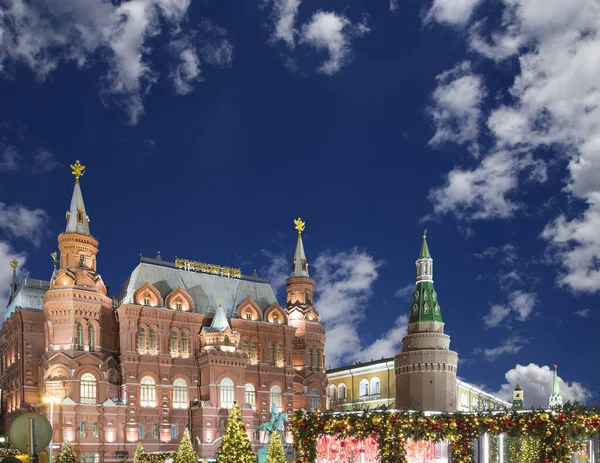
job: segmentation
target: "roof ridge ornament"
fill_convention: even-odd
[[[76,183],[79,183],[79,178],[84,175],[85,171],[85,166],[81,165],[80,161],[76,160],[75,164],[70,166],[72,170],[72,175],[75,175],[76,181]]]

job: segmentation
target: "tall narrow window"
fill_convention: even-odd
[[[77,349],[79,350],[83,350],[84,342],[84,327],[82,323],[78,323],[77,326]]]
[[[379,395],[380,393],[380,382],[379,378],[375,377],[371,379],[370,384],[370,394],[373,395]]]
[[[176,310],[182,310],[182,303],[180,302],[176,302]]]
[[[138,331],[138,351],[141,355],[146,353],[146,332],[144,328],[140,327]]]
[[[320,367],[320,351],[317,349],[316,348],[313,352],[313,369],[319,369]]]
[[[283,358],[283,347],[281,344],[277,344],[276,349],[276,360],[277,366],[281,367],[284,365]]]
[[[145,439],[146,435],[145,427],[145,423],[139,423],[139,439]]]
[[[307,368],[309,368],[310,370],[312,363],[312,350],[309,349],[307,355]]]
[[[144,301],[144,305],[149,306],[150,304],[150,299],[149,294],[145,294],[143,299]]]
[[[153,423],[152,425],[151,432],[151,438],[155,440],[158,439],[159,439],[159,426],[157,423]]]
[[[82,254],[80,254],[79,259],[79,267],[84,267],[85,261],[85,256]]]
[[[318,390],[315,389],[311,392],[310,397],[310,405],[311,411],[316,411],[320,409],[321,399],[320,394]]]
[[[156,383],[154,379],[150,376],[146,376],[142,378],[140,385],[140,405],[143,407],[156,407]]]
[[[268,357],[268,362],[270,365],[274,365],[274,353],[275,355],[274,349],[274,345],[271,341],[269,344]]]
[[[149,334],[149,349],[151,354],[156,354],[157,352],[157,339],[156,330],[154,329],[150,329]]]
[[[254,386],[251,384],[246,384],[245,387],[245,396],[244,400],[246,404],[247,403],[251,405],[253,410],[256,408],[256,392]]]
[[[77,212],[77,219],[78,223],[83,223],[83,213],[81,209],[78,209]]]
[[[80,424],[80,437],[83,438],[87,438],[87,423],[86,421],[82,421]]]
[[[242,352],[246,354],[248,354],[248,344],[247,340],[244,339],[242,342]]]
[[[181,353],[183,357],[187,357],[189,353],[188,338],[188,334],[186,333],[182,333],[181,349]]]
[[[178,438],[178,424],[176,423],[172,424],[171,425],[171,439],[173,440],[177,440]]]
[[[329,386],[329,399],[334,402],[337,400],[337,389],[335,385],[333,384]]]
[[[220,404],[221,408],[231,408],[233,404],[234,400],[234,384],[232,380],[228,378],[223,378],[220,384]]]
[[[80,403],[85,404],[97,404],[97,383],[96,379],[94,375],[90,373],[86,373],[81,376],[80,383]]]
[[[173,331],[171,333],[171,355],[172,357],[176,357],[178,353],[178,337],[177,332]]]
[[[98,422],[92,422],[92,438],[98,438],[99,436],[99,431]]]
[[[281,406],[283,405],[282,398],[282,392],[280,387],[276,385],[271,387],[270,392],[270,401],[272,405],[273,403],[277,406],[279,411],[281,412],[283,407]]]
[[[369,395],[369,381],[366,379],[364,379],[360,381],[359,388],[359,394],[361,398],[363,398]]]
[[[184,379],[179,378],[174,381],[173,386],[173,408],[188,408],[188,385]]]
[[[256,363],[258,362],[257,353],[257,346],[255,341],[253,339],[250,344],[250,355],[251,363],[257,364]]]
[[[345,383],[341,383],[338,387],[338,396],[339,400],[345,400],[346,398],[346,387]]]
[[[90,324],[88,327],[88,340],[89,350],[94,352],[96,343],[95,336],[95,326]]]

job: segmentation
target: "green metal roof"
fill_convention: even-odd
[[[433,282],[429,281],[417,282],[415,293],[413,293],[413,303],[411,307],[411,315],[408,323],[425,322],[443,322],[441,314],[441,309],[438,302],[437,295],[434,288]]]
[[[427,243],[426,236],[427,231],[425,229],[423,236],[423,240],[421,250],[419,255],[419,259],[427,258],[431,258]]]

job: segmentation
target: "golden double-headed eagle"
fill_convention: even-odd
[[[299,218],[294,220],[295,226],[296,224],[295,229],[299,231],[298,232],[299,234],[303,232],[305,228],[306,223],[302,221],[302,220],[299,216]]]
[[[79,178],[84,175],[85,171],[85,166],[81,165],[79,160],[76,160],[76,162],[74,165],[70,165],[70,166],[72,170],[72,174],[75,175],[76,179],[76,183],[79,183]]]

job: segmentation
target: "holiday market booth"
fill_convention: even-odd
[[[292,420],[292,430],[296,455],[295,463],[522,463],[570,463],[581,462],[598,463],[598,433],[600,429],[600,410],[596,408],[590,409],[579,405],[567,404],[562,409],[521,411],[513,410],[472,413],[441,413],[380,410],[340,413],[305,413],[299,410]]]

